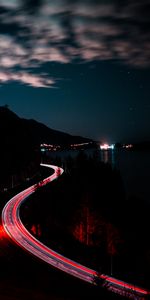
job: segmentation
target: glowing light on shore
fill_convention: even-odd
[[[105,144],[100,145],[100,149],[103,150],[113,149],[112,150],[114,149],[114,144],[112,144],[110,145],[105,143]]]
[[[133,145],[131,144],[126,144],[128,145],[123,145],[123,148],[129,149],[133,147]]]

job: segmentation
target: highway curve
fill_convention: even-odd
[[[19,193],[9,200],[6,204],[2,212],[2,223],[4,228],[6,232],[13,241],[21,247],[39,258],[49,264],[67,273],[90,283],[93,283],[93,278],[97,275],[96,271],[86,267],[76,262],[65,257],[49,248],[42,243],[29,233],[29,232],[24,226],[20,218],[20,207],[23,202],[33,193],[40,187],[45,185],[57,178],[63,173],[63,169],[56,166],[45,164],[41,164],[41,166],[51,168],[54,170],[54,173],[50,176],[41,181],[37,184],[33,185]],[[100,276],[104,281],[107,285],[107,288],[113,291],[122,295],[129,295],[131,297],[136,294],[141,297],[143,297],[150,294],[147,290],[127,283],[109,276],[102,274]]]

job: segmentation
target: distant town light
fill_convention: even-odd
[[[114,149],[114,144],[112,144],[110,145],[105,143],[105,144],[100,145],[100,149],[103,150],[113,149],[112,150]]]
[[[115,145],[113,144],[110,146],[112,150],[114,149]]]
[[[55,145],[43,143],[43,144],[40,145],[41,152],[50,151],[55,151],[60,150],[61,146],[59,145]]]
[[[133,145],[131,144],[126,144],[122,146],[124,147],[123,148],[129,149],[133,147]]]

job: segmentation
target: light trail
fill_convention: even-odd
[[[55,172],[50,176],[36,184],[24,190],[16,195],[7,202],[2,212],[2,224],[4,229],[11,239],[21,247],[44,261],[50,265],[78,278],[90,283],[94,283],[94,276],[97,276],[97,272],[78,263],[72,260],[67,258],[46,246],[29,233],[21,221],[20,216],[20,205],[32,194],[40,187],[45,185],[49,183],[57,178],[64,172],[63,169],[56,166],[45,164],[41,164],[41,166],[52,168]],[[106,283],[108,288],[114,292],[119,293],[123,295],[126,293],[130,294],[130,296],[134,296],[133,293],[135,293],[140,296],[145,296],[150,294],[148,291],[142,288],[129,284],[125,282],[103,274],[101,274],[100,277]]]

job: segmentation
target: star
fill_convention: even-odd
[[[129,111],[133,111],[135,109],[133,107],[129,107]]]

